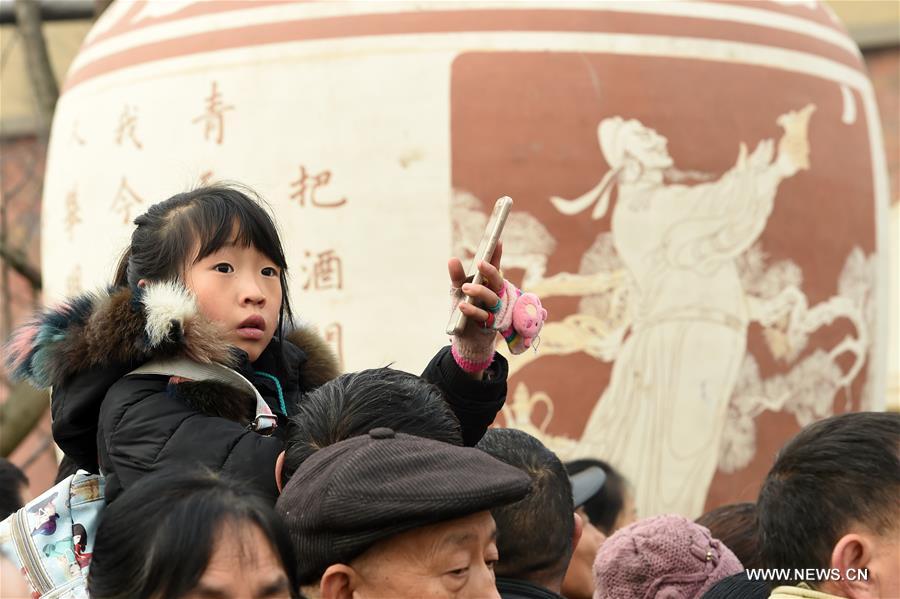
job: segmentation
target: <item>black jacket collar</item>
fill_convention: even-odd
[[[496,586],[502,599],[564,599],[562,596],[544,587],[522,580],[498,577],[496,579]]]

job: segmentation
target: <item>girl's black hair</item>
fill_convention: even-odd
[[[240,543],[241,539],[227,538],[222,534],[226,526],[251,525],[257,527],[268,541],[287,577],[292,598],[300,598],[293,547],[284,524],[271,506],[245,486],[223,479],[210,472],[196,471],[154,474],[141,479],[106,508],[96,536],[88,581],[88,591],[91,599],[147,599],[159,597],[178,599],[195,588],[209,564],[216,542]]]
[[[582,507],[593,525],[608,536],[615,532],[615,523],[625,504],[625,495],[627,488],[627,481],[618,471],[609,464],[601,460],[587,458],[572,461],[564,464],[569,475],[573,475],[593,466],[599,467],[606,473],[606,479],[601,489],[592,497],[584,503]]]
[[[285,325],[293,325],[293,315],[289,299],[286,259],[275,223],[259,197],[251,189],[235,184],[217,184],[178,194],[154,205],[136,219],[130,245],[119,261],[113,284],[122,287],[127,286],[136,291],[140,279],[152,282],[182,279],[183,272],[193,264],[232,242],[245,247],[254,247],[269,258],[279,267],[282,299],[276,336],[280,338]]]

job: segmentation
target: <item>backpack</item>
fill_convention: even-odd
[[[32,597],[45,599],[56,598],[87,598],[86,579],[94,541],[93,536],[105,505],[104,494],[104,477],[79,470],[34,499],[0,523],[0,552],[17,567],[33,590]]]
[[[94,539],[105,505],[105,480],[102,474],[93,474],[80,470],[52,487],[0,522],[0,557],[10,560],[19,570],[32,590],[32,599],[87,599],[87,579]],[[216,364],[201,364],[182,359],[149,362],[125,375],[154,374],[176,376],[193,380],[216,380],[237,387],[246,386],[253,390],[257,401],[257,416],[249,428],[264,435],[276,426],[276,418],[252,383],[232,369]]]

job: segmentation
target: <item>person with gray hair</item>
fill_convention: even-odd
[[[287,526],[296,553],[300,584],[316,584],[321,599],[410,598],[483,599],[498,598],[493,572],[500,556],[496,543],[497,528],[489,510],[522,499],[530,489],[530,477],[478,450],[409,435],[382,426],[322,448],[301,463],[282,491],[276,506]]]

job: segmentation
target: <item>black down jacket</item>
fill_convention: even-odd
[[[125,375],[150,359],[183,357],[202,362],[217,362],[236,369],[254,384],[282,424],[295,412],[304,394],[340,374],[336,360],[326,343],[312,330],[296,329],[282,341],[274,341],[252,365],[244,353],[221,342],[213,325],[200,315],[190,294],[178,284],[149,285],[135,298],[129,289],[112,289],[103,293],[85,294],[46,311],[17,331],[7,349],[7,360],[15,377],[26,379],[39,388],[51,387],[52,430],[56,444],[82,468],[107,475],[106,496],[110,501],[144,474],[174,467],[201,465],[247,481],[274,500],[277,495],[274,474],[275,460],[283,448],[282,426],[270,437],[249,431],[245,425],[248,396],[213,380],[172,383],[166,375]],[[476,445],[504,403],[506,392],[507,362],[498,354],[487,381],[475,381],[458,368],[446,346],[435,355],[421,376],[440,387],[460,422],[465,444]],[[224,397],[233,397],[234,413],[229,413]]]

